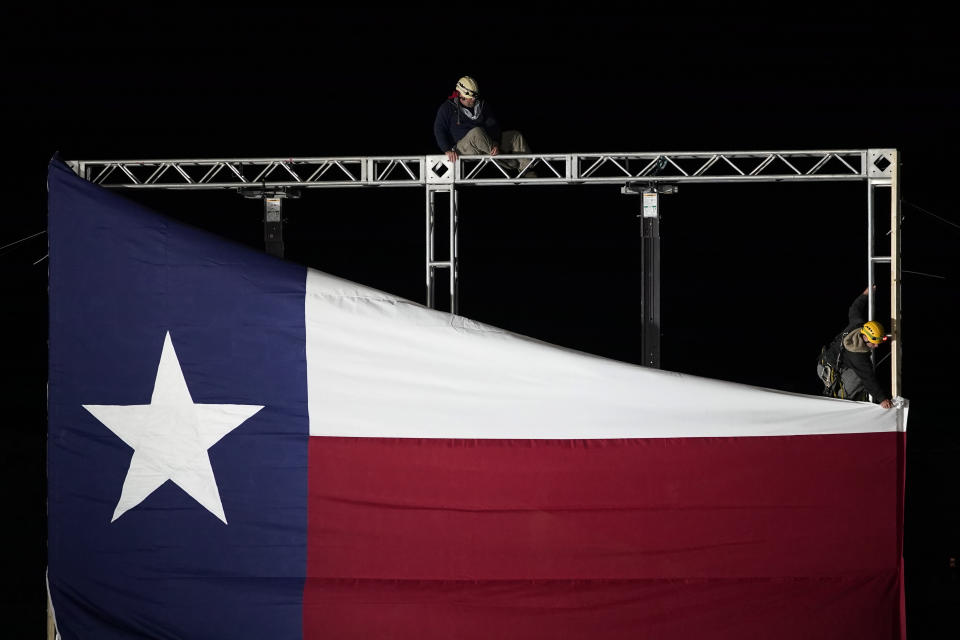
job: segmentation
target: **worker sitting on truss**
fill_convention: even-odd
[[[479,96],[478,83],[472,77],[464,76],[459,79],[452,94],[438,109],[434,124],[434,133],[438,145],[449,161],[455,162],[459,155],[488,155],[495,156],[502,152],[508,154],[530,154],[531,150],[522,134],[514,130],[501,131],[501,126],[489,104]],[[520,165],[517,161],[503,161],[506,166],[518,170],[521,175],[529,164],[529,160]],[[535,177],[531,172],[527,172],[526,177]]]
[[[870,396],[884,408],[888,409],[894,406],[889,395],[878,381],[870,355],[873,350],[888,339],[880,322],[866,320],[868,299],[866,288],[849,307],[847,327],[827,345],[822,348],[817,368],[818,374],[825,385],[823,395],[839,398],[864,401]]]

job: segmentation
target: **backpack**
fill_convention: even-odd
[[[842,378],[840,366],[840,360],[842,353],[842,341],[849,332],[842,332],[829,343],[822,347],[816,366],[817,374],[824,386],[822,395],[839,398],[847,398]],[[836,351],[836,358],[832,357],[831,351],[835,344],[839,347]]]

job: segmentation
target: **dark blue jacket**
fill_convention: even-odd
[[[479,111],[479,116],[474,120],[469,118],[465,113],[458,97],[451,97],[438,108],[434,124],[434,132],[437,143],[442,152],[454,150],[456,143],[460,140],[473,128],[478,126],[483,128],[495,143],[499,143],[501,135],[501,126],[488,103],[480,98],[476,101],[474,109]]]

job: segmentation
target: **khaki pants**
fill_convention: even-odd
[[[456,151],[462,155],[488,155],[495,143],[483,128],[474,126],[456,145]],[[527,154],[532,153],[523,135],[519,131],[509,130],[502,132],[499,152],[506,154]],[[521,170],[529,164],[529,159],[519,162],[515,160],[507,160],[503,163],[508,167]]]

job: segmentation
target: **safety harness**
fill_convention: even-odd
[[[847,399],[848,395],[844,386],[840,364],[843,348],[842,341],[852,331],[845,331],[838,334],[829,344],[822,346],[817,365],[817,373],[824,385],[822,395],[836,398]],[[836,344],[836,358],[832,357],[831,351]]]

